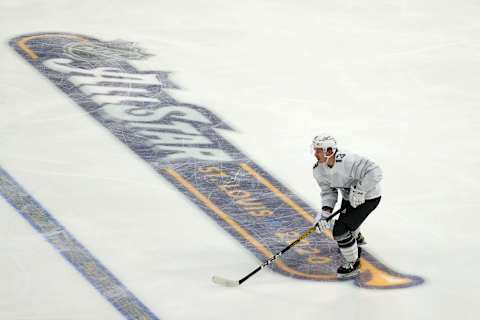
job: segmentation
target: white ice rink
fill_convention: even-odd
[[[71,263],[21,213],[36,207],[4,185],[0,205],[0,320],[227,319],[372,319],[478,319],[480,252],[480,169],[480,2],[472,0],[326,1],[247,0],[67,1],[1,0],[0,13],[0,178],[10,177],[60,224],[140,302],[152,317],[128,317],[128,311],[121,312]],[[174,99],[209,109],[235,131],[219,129],[218,133],[317,211],[320,206],[319,190],[310,172],[314,160],[309,148],[313,135],[325,131],[332,132],[341,146],[374,159],[384,170],[382,203],[363,226],[370,254],[396,272],[421,277],[425,283],[398,289],[369,289],[356,286],[351,282],[330,282],[295,279],[266,268],[237,288],[222,288],[210,282],[214,273],[237,280],[263,262],[243,245],[68,96],[8,44],[19,36],[49,32],[79,34],[105,41],[118,39],[134,42],[152,56],[147,59],[128,62],[139,70],[170,72],[169,79],[180,88],[165,90]]]

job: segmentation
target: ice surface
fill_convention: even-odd
[[[374,1],[359,3],[352,1],[174,1],[81,1],[2,1],[0,5],[0,84],[0,165],[49,212],[159,319],[255,319],[273,317],[280,319],[332,318],[379,319],[477,319],[475,304],[480,282],[476,274],[480,258],[478,237],[479,123],[479,4],[475,1]],[[173,98],[210,109],[236,131],[218,130],[226,138],[317,210],[320,204],[319,191],[311,175],[312,156],[309,152],[310,139],[320,131],[334,132],[340,145],[374,159],[385,171],[383,202],[363,228],[370,252],[387,265],[399,271],[422,276],[426,283],[411,288],[392,290],[365,290],[346,282],[324,282],[293,279],[265,269],[238,288],[222,288],[210,282],[214,273],[237,280],[262,262],[176,189],[16,53],[7,43],[15,36],[39,32],[70,32],[109,41],[117,39],[136,42],[152,56],[145,60],[130,62],[139,69],[170,71],[169,78],[181,88],[166,90]],[[0,249],[0,319],[120,319],[125,318],[7,202],[0,200]]]

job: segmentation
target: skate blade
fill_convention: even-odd
[[[347,274],[337,274],[337,279],[342,280],[346,280],[354,278],[358,276],[360,272],[360,270],[356,270],[352,272]]]

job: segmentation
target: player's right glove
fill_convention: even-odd
[[[361,188],[357,185],[355,186],[354,186],[350,189],[349,200],[349,201],[353,208],[356,208],[361,205],[365,202],[365,196],[366,192],[360,189]]]
[[[330,229],[330,222],[326,220],[331,214],[332,213],[326,210],[323,210],[319,213],[318,213],[315,219],[315,224],[317,227],[317,232],[321,233]]]

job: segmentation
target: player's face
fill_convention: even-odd
[[[320,163],[322,163],[328,160],[333,154],[334,153],[332,148],[328,148],[325,150],[322,148],[315,148],[314,151],[315,156]]]

